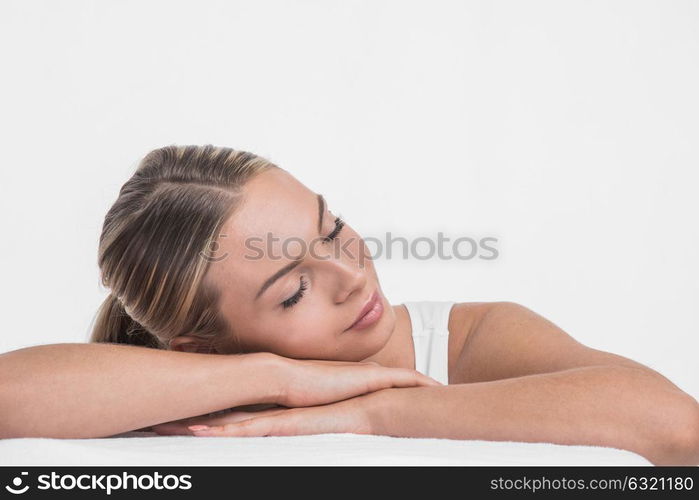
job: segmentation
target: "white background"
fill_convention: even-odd
[[[437,236],[496,236],[500,255],[495,261],[376,260],[382,287],[392,304],[408,300],[517,301],[550,319],[586,345],[628,356],[661,372],[694,396],[699,398],[698,329],[699,291],[697,170],[699,155],[699,3],[690,1],[248,1],[3,1],[0,5],[0,132],[2,151],[0,184],[2,325],[0,352],[37,344],[86,341],[97,307],[108,292],[99,286],[96,261],[97,243],[104,215],[142,156],[153,148],[175,143],[224,145],[266,156],[326,198],[363,235]]]

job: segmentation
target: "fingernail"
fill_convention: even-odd
[[[209,426],[205,425],[192,425],[188,426],[188,428],[193,431],[197,431],[209,429]]]

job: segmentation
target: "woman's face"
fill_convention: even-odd
[[[272,169],[256,176],[246,184],[242,203],[221,230],[207,276],[222,292],[221,311],[234,330],[223,349],[224,353],[265,351],[292,358],[360,361],[377,353],[387,342],[394,328],[396,319],[393,309],[383,296],[372,261],[363,240],[348,224],[337,224],[330,200],[324,200],[282,169]],[[349,329],[376,290],[383,307],[383,313],[377,322],[364,329]]]

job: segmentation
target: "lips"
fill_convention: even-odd
[[[375,290],[365,305],[363,306],[355,320],[346,330],[348,330],[355,326],[367,313],[373,309],[379,299],[378,290]]]

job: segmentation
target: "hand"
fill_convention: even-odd
[[[146,429],[161,435],[194,435],[187,427],[196,424],[215,426],[237,421],[264,414],[269,409],[278,411],[284,407],[272,404],[256,404],[236,407],[173,421],[160,423]]]
[[[369,406],[375,393],[321,406],[301,408],[284,408],[280,407],[256,411],[233,411],[223,415],[210,417],[201,417],[163,424],[153,427],[158,434],[224,437],[284,436],[333,433],[372,434]]]
[[[284,407],[305,407],[326,404],[391,387],[439,386],[443,384],[413,369],[384,367],[375,362],[351,362],[316,360],[299,360],[281,357],[284,368],[282,374],[282,391],[276,402]]]
[[[443,384],[412,369],[384,367],[375,362],[349,362],[318,360],[297,360],[274,355],[270,370],[282,383],[282,389],[275,400],[280,406],[267,404],[250,405],[158,424],[147,429],[162,435],[193,435],[187,426],[199,424],[215,426],[236,421],[269,414],[259,412],[251,415],[250,410],[264,408],[279,412],[290,408],[322,405],[332,403],[363,395],[368,395],[386,388],[396,387],[439,386]]]

